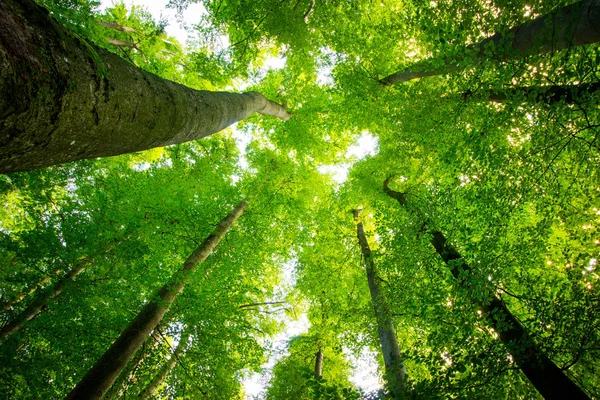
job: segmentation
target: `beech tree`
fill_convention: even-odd
[[[517,26],[506,32],[496,34],[476,44],[468,46],[465,53],[454,57],[447,57],[440,61],[434,60],[426,60],[418,64],[385,77],[379,81],[386,86],[425,77],[455,72],[474,64],[489,59],[496,61],[508,61],[512,59],[538,53],[542,53],[561,50],[573,46],[579,46],[591,44],[600,41],[600,3],[596,0],[588,0],[574,3],[537,18],[525,24]]]
[[[258,112],[286,120],[290,117],[285,108],[268,100],[259,93],[251,92],[239,94],[193,90],[138,69],[116,55],[88,43],[54,21],[46,10],[31,1],[16,1],[2,3],[2,35],[1,40],[4,69],[0,77],[2,98],[0,102],[3,143],[0,152],[0,172],[5,173],[28,170],[76,160],[122,154],[193,140],[215,133],[236,122]]]

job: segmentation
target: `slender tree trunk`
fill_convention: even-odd
[[[46,277],[28,291],[26,293],[22,293],[16,296],[11,300],[4,302],[0,307],[0,311],[7,311],[13,308],[11,307],[18,303],[28,296],[32,294],[36,291],[50,282],[50,277]]]
[[[164,381],[175,366],[186,349],[191,330],[187,326],[183,331],[179,342],[175,350],[167,362],[153,378],[148,385],[137,397],[141,399],[149,399]]]
[[[557,366],[548,358],[530,336],[518,320],[508,309],[503,301],[490,289],[486,295],[486,300],[479,304],[484,316],[492,328],[498,333],[500,340],[504,343],[515,362],[542,396],[546,399],[562,400],[566,399],[589,400],[588,396]],[[466,263],[458,251],[448,243],[446,238],[441,232],[430,228],[427,232],[432,235],[431,243],[444,262],[450,266],[452,275],[457,279],[462,286],[469,287],[469,283],[463,280],[460,273],[464,270],[471,272],[472,268]],[[384,182],[384,191],[406,208],[407,204],[406,195],[388,188],[391,177]],[[426,223],[423,229],[427,229]]]
[[[146,305],[112,345],[104,354],[66,398],[79,400],[90,399],[101,399],[114,382],[133,355],[146,339],[150,333],[159,323],[171,305],[183,288],[189,277],[195,270],[198,264],[208,257],[236,220],[241,216],[248,203],[243,201],[236,206],[231,213],[224,218],[215,229],[187,259],[177,274],[159,290],[155,298],[150,301]]]
[[[122,26],[114,22],[106,21],[102,21],[98,22],[103,26],[111,29],[120,31],[125,32],[136,32],[136,29],[131,27],[126,26]]]
[[[107,38],[108,43],[109,43],[115,46],[122,47],[134,48],[137,49],[138,45],[135,43],[124,41],[118,39],[112,38],[108,37],[110,38]]]
[[[389,307],[384,296],[381,292],[379,283],[373,258],[364,230],[363,222],[357,222],[357,235],[365,263],[367,276],[372,302],[375,312],[378,328],[378,333],[384,360],[387,386],[393,398],[402,398],[406,372],[405,367],[400,355],[399,347]],[[355,211],[356,218],[358,218],[358,211]]]
[[[15,333],[28,321],[37,316],[48,303],[52,299],[60,295],[68,282],[73,280],[93,261],[89,258],[84,258],[70,271],[51,288],[39,294],[30,304],[27,308],[26,308],[0,329],[0,343],[11,335]]]
[[[127,391],[128,387],[132,383],[139,368],[143,364],[145,360],[158,346],[162,342],[161,333],[163,325],[166,319],[163,319],[153,331],[151,335],[145,341],[133,362],[130,362],[121,374],[120,379],[111,388],[111,389],[105,397],[109,399],[119,399],[123,397]]]
[[[503,90],[494,90],[490,91],[487,100],[501,103],[513,101],[513,99],[523,99],[524,101],[539,102],[550,104],[557,103],[562,101],[568,104],[573,104],[580,100],[583,95],[592,93],[600,89],[600,82],[574,85],[530,86],[532,87],[515,87]]]
[[[290,117],[285,108],[268,100],[261,93],[251,92],[241,94],[218,92],[198,91],[163,79],[135,67],[116,55],[88,43],[56,22],[47,11],[30,0],[1,0],[0,5],[0,173],[24,171],[77,160],[117,155],[194,140],[214,133],[257,112],[286,120]]]
[[[476,44],[467,47],[467,51],[459,56],[450,58],[444,58],[440,66],[432,68],[433,60],[426,60],[382,79],[380,83],[390,85],[424,77],[449,73],[458,71],[468,66],[467,62],[477,63],[490,59],[501,61],[505,61],[535,54],[539,54],[567,48],[595,43],[600,41],[600,0],[586,0],[571,4],[511,29],[504,33],[498,33]]]
[[[315,379],[318,380],[322,378],[323,358],[323,349],[319,345],[318,350],[315,354],[316,358],[315,362],[314,375]]]

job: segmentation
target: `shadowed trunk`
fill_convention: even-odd
[[[316,358],[315,362],[314,375],[315,379],[318,380],[322,378],[323,358],[323,351],[321,347],[319,345],[318,351],[319,352],[315,353]]]
[[[572,47],[590,44],[600,41],[600,0],[589,0],[578,2],[559,9],[511,29],[504,33],[498,33],[476,44],[467,47],[465,52],[458,56],[443,59],[440,66],[433,67],[434,60],[424,60],[406,69],[383,78],[380,83],[386,85],[390,85],[424,77],[444,74],[459,71],[471,65],[490,59],[498,61],[506,61],[534,54],[540,54]]]
[[[144,362],[147,357],[155,350],[162,341],[162,331],[167,319],[165,317],[153,331],[151,335],[148,337],[136,355],[135,359],[127,365],[120,375],[119,380],[111,387],[109,392],[104,397],[108,399],[119,399],[123,397],[127,391],[129,386],[135,378],[137,372],[139,368]]]
[[[168,361],[154,377],[148,385],[137,397],[141,399],[150,399],[157,389],[164,381],[175,366],[186,349],[191,329],[186,327],[182,333],[180,340],[175,350]]]
[[[89,258],[84,258],[72,269],[52,287],[45,291],[40,293],[30,304],[27,308],[26,308],[0,329],[0,342],[4,341],[6,338],[20,330],[25,323],[37,316],[48,303],[52,299],[60,295],[68,282],[74,280],[78,275],[82,273],[92,260]]]
[[[200,262],[204,261],[211,253],[235,221],[240,217],[248,203],[243,201],[236,206],[218,225],[215,229],[186,260],[180,270],[158,292],[146,305],[112,345],[96,363],[67,397],[67,399],[101,399],[117,378],[120,373],[151,332],[160,322],[172,303],[183,289],[185,284]]]
[[[589,400],[588,396],[555,364],[543,353],[518,320],[508,309],[505,304],[492,290],[488,289],[485,300],[478,304],[490,326],[498,333],[500,340],[504,343],[518,366],[541,395],[546,399],[562,400],[566,399]],[[427,226],[425,221],[422,230],[432,235],[431,243],[444,262],[450,266],[451,273],[461,286],[469,288],[470,284],[461,277],[461,271],[472,272],[472,268],[468,265],[457,250],[448,243],[444,235],[440,232]],[[389,188],[389,183],[392,177],[388,177],[384,183],[384,192],[396,200],[406,209],[408,203],[404,193],[398,192]]]
[[[76,160],[117,155],[194,140],[214,133],[257,112],[286,120],[290,117],[285,108],[268,100],[261,93],[251,92],[241,94],[193,90],[139,69],[114,54],[90,44],[55,21],[46,10],[30,0],[3,0],[0,4],[0,173],[25,171]]]
[[[20,302],[26,297],[30,295],[50,282],[50,277],[45,277],[36,285],[27,291],[16,296],[11,300],[4,302],[0,307],[0,311],[7,311],[12,309],[12,306]]]
[[[406,372],[401,356],[389,307],[384,296],[381,292],[380,285],[371,251],[364,230],[363,222],[357,222],[357,235],[365,263],[365,265],[369,288],[378,326],[378,331],[385,367],[385,378],[389,391],[393,398],[402,398]],[[358,211],[355,211],[355,218],[358,219]]]

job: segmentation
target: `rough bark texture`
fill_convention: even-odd
[[[500,340],[504,343],[518,366],[524,373],[532,384],[545,399],[585,399],[589,400],[588,396],[557,366],[548,358],[530,336],[518,320],[508,309],[503,301],[490,289],[487,293],[487,301],[482,302],[479,306],[491,327],[498,333]],[[461,271],[472,271],[471,267],[466,263],[458,251],[448,243],[446,238],[441,232],[430,228],[427,232],[432,235],[431,243],[444,262],[450,266],[452,275],[465,287],[469,287],[468,282],[461,278]],[[389,189],[389,177],[384,184],[384,191],[399,202],[404,208],[407,204],[405,195]]]
[[[402,398],[405,381],[406,370],[401,357],[393,323],[386,300],[381,292],[375,266],[362,222],[357,222],[357,235],[365,263],[366,270],[371,297],[377,321],[379,338],[385,365],[387,387],[390,393],[393,398]]]
[[[186,349],[188,341],[190,330],[186,328],[181,335],[180,340],[175,350],[168,361],[152,379],[148,385],[137,397],[141,399],[149,399],[155,393],[158,388],[164,381],[175,366]]]
[[[61,279],[55,283],[53,287],[39,294],[31,303],[31,304],[0,329],[0,342],[4,341],[7,338],[18,331],[28,321],[37,316],[48,303],[52,299],[60,295],[68,282],[75,279],[79,274],[83,272],[90,263],[92,259],[86,258],[79,262],[76,266]]]
[[[315,362],[314,375],[315,379],[318,380],[322,378],[323,358],[323,351],[320,345],[318,350],[315,354],[316,358]]]
[[[240,202],[228,216],[223,219],[215,229],[186,260],[182,267],[174,277],[160,289],[154,299],[150,301],[146,305],[112,345],[66,398],[79,400],[90,399],[101,399],[117,378],[120,373],[151,332],[160,322],[172,303],[182,290],[187,280],[198,264],[208,257],[233,224],[241,216],[248,202]]]
[[[284,108],[255,92],[237,94],[233,93],[198,91],[163,79],[139,69],[114,54],[91,45],[62,26],[49,16],[48,11],[29,0],[1,0],[0,5],[0,173],[24,171],[76,160],[116,155],[179,143],[205,137],[257,112],[285,119],[291,117]]]
[[[380,83],[387,85],[404,82],[419,78],[453,72],[466,67],[465,59],[471,60],[475,63],[488,59],[493,59],[499,61],[505,61],[534,54],[540,54],[572,47],[590,44],[600,41],[600,0],[587,0],[572,4],[513,28],[506,32],[496,34],[474,45],[467,47],[467,52],[460,57],[444,58],[441,67],[431,68],[431,60],[426,60],[382,79]]]

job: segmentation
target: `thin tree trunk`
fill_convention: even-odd
[[[39,294],[31,303],[31,304],[0,329],[0,343],[11,335],[15,333],[28,321],[32,319],[41,312],[43,308],[47,305],[50,300],[60,295],[68,282],[74,280],[78,275],[82,273],[91,262],[91,258],[84,258],[70,271],[51,288]]]
[[[0,311],[7,311],[12,309],[12,306],[18,303],[28,296],[32,294],[39,289],[50,282],[50,277],[46,277],[24,294],[22,293],[16,296],[11,300],[6,301],[0,307]]]
[[[139,69],[107,50],[95,47],[56,22],[47,11],[30,0],[1,0],[0,5],[0,125],[0,173],[25,171],[76,160],[117,155],[194,140],[214,133],[257,112],[286,120],[290,117],[285,108],[268,100],[261,93],[251,92],[241,94],[193,90]]]
[[[106,396],[108,398],[119,399],[123,397],[127,391],[128,387],[132,383],[139,368],[143,363],[149,354],[156,349],[162,340],[161,335],[161,331],[165,320],[163,319],[146,340],[139,351],[135,360],[127,365],[127,366],[121,374],[122,378],[116,382]],[[147,345],[149,349],[145,349]],[[113,395],[109,395],[112,391]]]
[[[115,46],[122,47],[134,48],[137,49],[138,45],[134,43],[120,40],[118,39],[112,38],[108,37],[110,38],[107,38],[108,43],[109,43]]]
[[[101,399],[114,382],[133,355],[146,339],[150,333],[159,323],[171,305],[183,288],[189,277],[195,270],[198,264],[208,257],[233,224],[241,215],[248,203],[244,201],[237,205],[229,215],[223,219],[215,229],[187,259],[177,274],[159,290],[155,298],[150,301],[146,305],[112,345],[104,354],[66,398],[79,400],[90,399]]]
[[[433,60],[426,60],[418,63],[406,69],[383,78],[380,82],[385,85],[390,85],[424,77],[449,73],[458,71],[468,66],[467,62],[477,63],[490,59],[505,61],[534,54],[538,54],[600,42],[600,0],[588,0],[574,3],[511,29],[504,33],[498,33],[476,44],[467,47],[466,52],[456,57],[444,58],[440,66],[432,67]]]
[[[323,358],[323,350],[320,345],[316,354],[315,352],[316,359],[315,361],[314,376],[317,381],[318,380],[322,378]]]
[[[114,22],[105,21],[101,21],[98,23],[103,26],[111,29],[120,31],[125,32],[136,32],[136,29],[134,28],[120,25]]]
[[[385,376],[388,388],[393,398],[401,398],[405,382],[406,369],[400,355],[399,347],[389,307],[384,296],[381,292],[374,262],[372,255],[364,230],[363,222],[357,222],[357,235],[364,260],[371,297],[377,321],[379,338],[384,360],[385,368]],[[355,216],[358,220],[358,211],[355,211]]]
[[[557,366],[548,358],[530,336],[518,320],[508,309],[503,301],[496,296],[491,289],[486,294],[486,300],[478,304],[491,327],[498,333],[500,340],[504,343],[515,362],[542,396],[546,399],[565,400],[563,399],[589,400],[588,396]],[[444,262],[450,266],[452,275],[456,278],[461,286],[469,287],[468,283],[461,278],[460,273],[464,270],[472,272],[472,268],[466,263],[458,251],[448,243],[446,238],[441,232],[434,229],[427,230],[426,222],[422,228],[432,235],[431,243]],[[403,207],[407,207],[406,194],[389,189],[390,176],[384,183],[384,192],[399,202]]]
[[[187,326],[183,331],[179,342],[175,350],[167,362],[153,378],[148,385],[137,397],[141,399],[149,399],[155,393],[158,388],[164,381],[175,366],[186,349],[191,330]]]
[[[502,90],[494,90],[490,91],[487,100],[502,103],[512,101],[515,99],[523,99],[524,101],[539,102],[550,104],[557,103],[562,101],[568,104],[573,104],[580,100],[583,95],[592,93],[600,89],[600,82],[574,85],[531,86],[529,87],[515,87]]]

